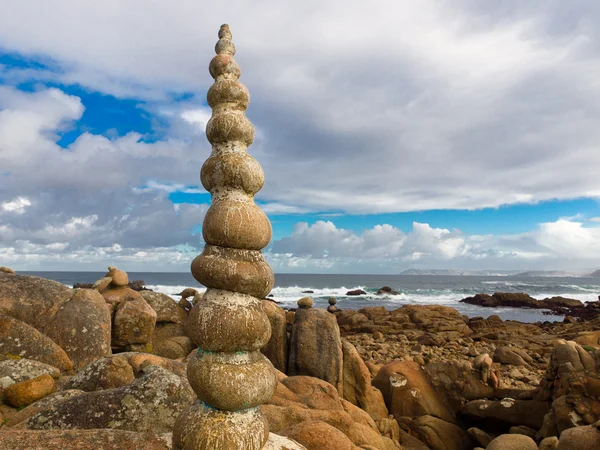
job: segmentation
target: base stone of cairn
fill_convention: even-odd
[[[272,237],[271,225],[266,215],[254,202],[254,196],[264,185],[264,176],[261,166],[246,150],[254,141],[254,128],[244,113],[249,103],[248,89],[239,82],[240,68],[234,59],[235,49],[228,25],[222,25],[215,48],[216,56],[210,61],[209,72],[215,81],[206,96],[213,113],[206,127],[206,134],[213,150],[201,169],[201,183],[212,196],[212,204],[206,214],[202,229],[205,246],[203,252],[192,262],[191,273],[207,290],[191,311],[188,320],[188,334],[199,349],[187,366],[188,381],[199,399],[178,417],[173,432],[173,448],[183,450],[219,450],[304,449],[298,443],[269,433],[269,425],[259,406],[271,398],[277,386],[274,366],[259,350],[268,343],[271,333],[270,322],[261,301],[272,289],[274,282],[273,272],[261,253]]]

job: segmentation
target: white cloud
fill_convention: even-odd
[[[120,96],[131,96],[160,103],[162,111],[201,131],[209,115],[207,107],[187,104],[183,110],[168,102],[169,93],[190,91],[202,98],[212,81],[205,67],[213,54],[216,31],[224,16],[231,22],[244,80],[253,95],[249,113],[262,136],[251,149],[265,169],[267,183],[260,196],[267,201],[313,210],[341,210],[364,213],[442,209],[468,209],[584,196],[600,197],[600,181],[593,170],[600,161],[597,103],[600,99],[600,86],[593,74],[599,71],[598,7],[589,2],[555,2],[542,9],[516,3],[507,8],[470,2],[384,1],[379,9],[357,1],[332,1],[309,9],[299,2],[207,6],[186,0],[174,8],[167,2],[148,9],[141,0],[101,6],[66,0],[50,8],[40,0],[36,7],[45,14],[30,15],[34,3],[12,2],[0,19],[0,39],[7,50],[53,58],[60,70],[43,71],[45,76]],[[168,146],[145,146],[90,139],[79,146],[120,148],[139,153]],[[161,182],[180,182],[185,175],[174,172]]]
[[[384,1],[378,9],[363,2],[334,0],[314,6],[300,2],[245,3],[204,5],[186,0],[174,7],[165,1],[149,9],[143,1],[90,3],[67,0],[51,5],[43,0],[5,5],[0,20],[2,50],[53,62],[48,70],[0,67],[0,76],[9,83],[46,82],[77,84],[88,90],[137,99],[148,112],[168,121],[159,141],[149,142],[135,129],[122,136],[83,133],[66,150],[55,144],[62,133],[75,127],[88,105],[58,89],[39,86],[31,93],[0,85],[0,212],[0,246],[17,252],[30,247],[13,245],[16,241],[31,243],[29,260],[56,244],[55,252],[101,259],[115,253],[128,258],[167,254],[178,258],[173,246],[188,244],[195,248],[203,245],[197,231],[208,205],[173,205],[165,198],[174,191],[200,193],[198,171],[211,150],[202,132],[211,113],[203,101],[211,80],[206,67],[213,54],[216,32],[224,16],[231,23],[243,77],[253,97],[248,113],[257,129],[257,140],[249,150],[265,168],[266,185],[257,198],[269,214],[392,212],[437,209],[475,209],[500,205],[600,196],[600,179],[594,170],[600,163],[600,110],[598,6],[588,2],[555,2],[542,9],[522,2],[507,8],[488,2]],[[337,228],[332,222],[298,225],[292,236],[273,245],[281,248],[279,263],[297,267],[307,264],[332,269],[358,258],[371,264],[393,260],[423,264],[514,264],[524,260],[541,265],[574,260],[589,261],[597,249],[595,228],[582,225],[583,219],[573,217],[515,236],[469,236],[457,231],[417,223],[406,232],[385,223],[359,233]],[[192,93],[192,100],[174,101],[172,94]]]
[[[452,268],[524,270],[533,268],[548,269],[580,270],[592,267],[597,263],[600,246],[600,227],[585,228],[582,223],[561,219],[555,222],[540,224],[537,228],[526,233],[501,236],[465,235],[459,231],[431,227],[430,224],[414,222],[411,230],[406,233],[388,224],[378,225],[359,234],[336,227],[334,223],[319,221],[310,226],[306,223],[298,223],[291,236],[275,241],[269,249],[269,260],[280,270],[324,268],[357,273],[361,270],[378,271],[385,273],[394,273],[413,266],[427,268]]]
[[[31,206],[30,200],[24,197],[19,197],[15,199],[16,200],[1,203],[2,210],[6,212],[13,212],[17,214],[23,214],[27,207]]]
[[[208,122],[211,117],[212,112],[210,109],[202,108],[197,109],[189,110],[184,110],[181,114],[182,119],[191,124],[196,126],[203,131],[204,131]]]

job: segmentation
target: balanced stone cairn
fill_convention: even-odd
[[[328,301],[329,305],[327,308],[327,311],[331,313],[334,313],[338,311],[338,309],[336,305],[337,301],[335,297],[329,297]]]
[[[234,58],[235,50],[228,25],[222,25],[218,34],[219,38],[209,70],[215,80],[206,97],[213,113],[206,127],[206,134],[213,151],[201,169],[201,183],[212,195],[212,204],[205,217],[203,225],[204,250],[192,263],[192,274],[207,290],[190,315],[189,334],[199,349],[188,365],[188,379],[198,398],[197,402],[178,418],[174,430],[174,447],[179,449],[244,450],[263,449],[269,438],[268,424],[258,406],[270,398],[276,387],[275,371],[269,360],[259,351],[269,340],[271,332],[269,320],[260,301],[272,290],[274,282],[273,272],[260,252],[270,241],[272,232],[269,220],[255,203],[253,197],[263,187],[264,177],[261,165],[245,151],[254,139],[254,128],[244,113],[249,103],[248,89],[238,81],[240,69]]]

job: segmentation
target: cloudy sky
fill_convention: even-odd
[[[267,183],[256,199],[273,221],[274,239],[265,252],[276,272],[396,273],[408,268],[533,269],[586,270],[600,268],[600,3],[592,0],[528,2],[463,0],[449,1],[240,1],[218,2],[139,0],[0,0],[0,264],[23,270],[101,270],[111,262],[129,270],[184,271],[202,247],[201,224],[211,198],[199,183],[199,169],[211,151],[203,131],[210,114],[204,95],[213,81],[207,70],[221,22],[231,26],[243,78],[253,97],[247,114],[257,129],[257,139],[249,150],[263,166]]]

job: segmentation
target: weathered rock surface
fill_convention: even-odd
[[[63,284],[37,277],[0,273],[0,314],[5,314],[30,325],[47,336],[67,353],[76,371],[98,358],[110,353],[111,319],[101,295],[97,291],[86,289],[71,289]]]
[[[68,398],[74,397],[85,393],[79,390],[67,390],[69,389],[56,392],[45,397],[20,410],[10,417],[7,424],[10,428],[20,423],[25,421],[43,409],[51,408],[56,404]]]
[[[175,323],[181,323],[186,322],[187,314],[182,308],[178,306],[177,302],[167,295],[162,293],[146,290],[138,292],[156,313],[156,323],[166,322]]]
[[[6,388],[10,385],[47,374],[51,376],[55,379],[60,377],[60,371],[55,367],[47,364],[32,360],[24,359],[12,360],[14,359],[8,359],[0,362],[0,388]]]
[[[92,430],[12,430],[0,431],[0,450],[61,450],[66,449],[89,450],[95,450],[99,449],[106,450],[167,450],[171,447],[161,438],[152,432],[142,433],[128,431],[107,429]]]
[[[326,423],[318,421],[303,421],[287,429],[280,432],[281,435],[286,436],[297,441],[304,446],[308,450],[354,450],[356,447],[350,439],[339,430]]]
[[[55,366],[62,371],[68,371],[73,369],[73,363],[63,349],[48,337],[26,323],[6,315],[0,315],[0,354],[7,354],[38,361]]]
[[[135,378],[142,370],[146,366],[153,365],[158,366],[175,374],[181,378],[184,383],[187,383],[186,374],[186,367],[185,363],[145,353],[127,352],[102,358],[89,365],[74,376],[65,385],[65,389],[77,389],[88,392],[117,388],[128,385],[134,382]]]
[[[343,360],[342,347],[339,328],[335,316],[324,310],[312,308],[301,308],[296,311],[290,342],[288,369],[288,375],[306,375],[318,378],[328,382],[342,393]]]
[[[110,428],[133,431],[152,431],[160,433],[171,432],[177,415],[191,404],[195,398],[188,384],[178,376],[160,367],[151,365],[144,368],[138,378],[130,385],[118,388],[91,392],[64,400],[47,409],[41,410],[26,421],[16,426],[20,428],[37,429],[72,428],[91,429]]]
[[[560,450],[588,450],[600,448],[600,431],[597,426],[583,426],[574,428],[570,428],[561,433],[557,449]]]
[[[341,399],[336,389],[330,384],[314,377],[298,376],[287,377],[279,372],[279,380],[276,393],[268,403],[261,406],[262,411],[269,423],[269,427],[271,431],[278,434],[305,421],[317,421],[327,423],[341,432],[356,446],[370,445],[377,450],[396,450],[399,444],[386,437],[382,436],[375,421],[365,412],[347,401]]]
[[[260,350],[271,362],[276,369],[287,374],[288,352],[288,339],[287,326],[286,311],[273,302],[268,300],[262,300],[263,307],[268,317],[271,327],[271,336],[267,344]]]
[[[494,439],[487,447],[486,450],[539,450],[534,440],[527,436],[516,434],[503,434]]]
[[[410,429],[411,434],[415,435],[420,441],[425,443],[431,450],[471,450],[474,446],[474,442],[468,433],[457,425],[429,415],[424,415],[412,420],[402,420]]]
[[[525,361],[520,355],[513,351],[509,348],[504,346],[499,346],[496,350],[493,355],[493,361],[498,362],[502,364],[508,364],[516,366],[522,366],[527,365]]]
[[[475,400],[468,403],[459,411],[465,421],[486,430],[507,430],[513,425],[524,425],[537,430],[541,427],[545,416],[549,411],[549,407],[548,402],[532,400],[515,400],[511,398],[504,398],[506,399],[496,401],[490,400]]]
[[[125,286],[120,286],[116,287],[111,284],[106,290],[102,291],[102,295],[109,304],[114,305],[112,344],[117,347],[125,347],[137,344],[151,344],[157,319],[157,314],[144,299],[141,294]],[[151,351],[150,345],[147,351]]]
[[[404,417],[416,418],[420,416],[430,415],[441,419],[447,422],[455,422],[456,418],[441,395],[437,393],[429,381],[426,375],[416,363],[409,361],[396,361],[383,366],[373,381],[373,385],[379,389],[382,393],[389,411],[397,419]]]
[[[388,411],[382,393],[376,388],[372,386],[370,372],[354,346],[349,341],[342,340],[343,356],[343,398],[367,412],[374,420],[388,418]]]
[[[33,378],[10,385],[4,391],[5,399],[12,405],[17,408],[26,406],[49,395],[55,391],[56,387],[54,379],[49,374],[45,374],[38,377]]]

